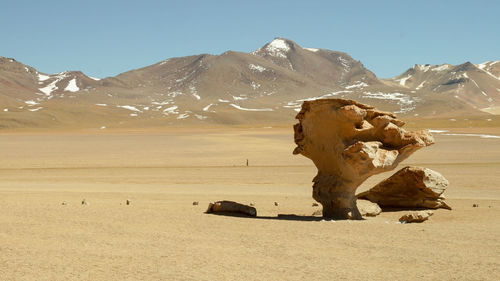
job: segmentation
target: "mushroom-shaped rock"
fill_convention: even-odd
[[[418,149],[434,143],[432,135],[427,131],[408,132],[401,128],[405,123],[397,119],[394,114],[377,110],[373,107],[352,100],[336,99],[321,99],[312,101],[305,101],[296,117],[300,122],[294,126],[294,136],[297,146],[293,153],[302,155],[312,160],[319,171],[313,181],[313,198],[323,205],[323,217],[335,219],[361,219],[361,215],[356,205],[355,191],[359,185],[372,175],[394,169],[398,164]]]
[[[257,214],[256,209],[253,207],[239,203],[231,201],[218,201],[213,203],[209,203],[206,213],[239,213],[244,214],[250,216],[256,216]]]
[[[443,193],[448,185],[448,181],[439,173],[427,168],[412,166],[408,166],[400,170],[390,177],[382,181],[371,189],[357,195],[357,199],[365,199],[376,203],[383,207],[410,208],[429,208],[433,209],[442,208],[451,210],[451,207],[444,202],[445,197]]]

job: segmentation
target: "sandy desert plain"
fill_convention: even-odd
[[[402,212],[384,212],[379,216],[361,221],[326,221],[310,215],[319,207],[312,207],[311,186],[316,169],[310,160],[291,153],[294,147],[292,127],[283,127],[116,130],[44,131],[0,131],[0,280],[421,280],[499,280],[500,273],[500,139],[475,136],[435,134],[436,144],[418,151],[393,171],[372,177],[359,188],[359,192],[367,189],[406,165],[425,166],[441,173],[451,182],[445,194],[453,210],[440,209],[426,222],[419,224],[398,224]],[[258,212],[258,218],[237,217],[203,214],[208,203],[219,200],[232,200],[244,203],[254,202]],[[448,133],[459,133],[500,135],[500,126],[468,128],[451,128]],[[438,124],[428,122],[422,125],[429,129]],[[279,218],[278,214],[297,214]],[[84,198],[90,205],[80,205]],[[124,204],[128,198],[132,205]]]

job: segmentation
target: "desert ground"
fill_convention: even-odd
[[[451,128],[449,133],[460,135],[435,134],[436,144],[418,151],[393,171],[372,177],[357,190],[364,191],[406,165],[424,166],[442,173],[450,182],[446,195],[453,210],[438,209],[428,221],[418,224],[399,224],[398,219],[404,212],[384,212],[379,216],[361,221],[327,221],[310,215],[319,208],[312,206],[311,187],[316,170],[311,161],[299,155],[293,156],[293,131],[290,127],[276,128],[252,128],[213,129],[85,130],[70,132],[0,132],[0,280],[423,280],[498,280],[500,273],[500,138],[480,138],[477,134],[500,135],[500,128]],[[209,202],[218,200],[231,200],[243,203],[254,202],[259,217],[252,218],[203,214]],[[81,205],[83,198],[90,204]],[[290,213],[297,216],[277,216]]]

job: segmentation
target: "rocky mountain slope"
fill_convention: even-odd
[[[113,127],[210,125],[291,124],[303,101],[320,98],[339,97],[353,99],[407,116],[427,117],[484,114],[489,110],[493,112],[500,102],[500,64],[489,62],[479,65],[467,63],[458,66],[446,65],[437,66],[425,65],[416,65],[404,73],[392,79],[380,80],[359,62],[342,52],[301,47],[291,40],[276,38],[271,42],[250,53],[228,51],[220,55],[200,55],[168,59],[149,66],[103,79],[89,77],[78,71],[69,71],[56,74],[47,74],[9,58],[0,57],[0,128],[100,127]]]

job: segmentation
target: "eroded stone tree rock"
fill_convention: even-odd
[[[428,208],[435,209],[440,208],[451,209],[451,207],[444,202],[445,198],[443,194],[448,185],[448,180],[439,173],[427,168],[412,166],[407,166],[381,182],[368,191],[356,195],[358,199],[365,199],[378,204],[383,207],[410,208]]]
[[[394,114],[377,110],[373,107],[350,100],[338,99],[322,99],[303,103],[301,111],[297,114],[298,124],[294,125],[296,147],[293,153],[302,155],[312,160],[319,171],[313,181],[313,198],[323,205],[323,216],[334,219],[361,219],[361,215],[356,205],[355,191],[359,185],[372,175],[393,169],[403,160],[420,148],[430,145],[434,143],[433,137],[428,131],[408,132],[401,128],[405,123],[397,119]]]

